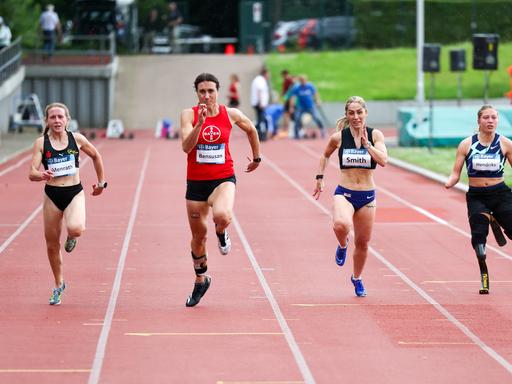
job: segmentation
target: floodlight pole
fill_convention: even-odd
[[[417,23],[416,36],[417,64],[417,91],[416,98],[418,110],[417,117],[417,123],[418,127],[422,122],[423,118],[422,114],[425,101],[424,86],[424,76],[422,67],[423,63],[424,30],[424,0],[416,0],[416,19]]]
[[[430,72],[430,82],[429,103],[429,129],[428,146],[429,152],[432,152],[433,132],[434,127],[433,126],[433,105],[434,83],[434,74]]]
[[[490,71],[485,71],[484,86],[484,104],[487,104],[488,98],[489,80],[490,75]]]

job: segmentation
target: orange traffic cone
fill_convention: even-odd
[[[235,48],[233,44],[227,44],[225,48],[225,55],[231,55],[235,54]]]

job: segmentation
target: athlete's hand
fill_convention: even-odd
[[[322,193],[324,188],[324,184],[323,179],[319,179],[316,181],[316,185],[313,194],[313,198],[314,196],[317,201],[320,197],[321,193]]]
[[[362,130],[361,141],[361,145],[365,148],[367,148],[369,144],[368,135],[366,127],[363,126]]]
[[[251,172],[255,170],[259,166],[260,162],[255,162],[249,157],[246,158],[249,160],[249,164],[248,164],[246,169],[245,172]]]
[[[44,180],[51,180],[54,176],[53,171],[49,170],[43,170],[45,171],[41,172],[41,179]]]
[[[100,187],[96,184],[93,184],[93,190],[91,194],[94,196],[100,195],[103,191],[106,188]]]
[[[198,119],[197,123],[201,128],[207,116],[207,108],[206,104],[202,103],[198,104]]]

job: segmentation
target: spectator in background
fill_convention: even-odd
[[[183,23],[183,18],[181,13],[178,8],[176,2],[169,2],[168,5],[167,24],[169,40],[171,46],[175,51],[175,43],[177,36],[178,26]]]
[[[48,59],[52,56],[55,49],[57,39],[60,39],[61,35],[61,26],[60,21],[58,15],[54,10],[54,4],[48,4],[45,11],[41,14],[39,21],[40,25],[43,35],[43,49],[46,51]]]
[[[9,27],[4,23],[4,19],[0,16],[0,50],[10,45],[11,43],[12,35]]]
[[[294,86],[291,92],[290,109],[291,113],[293,113],[295,109],[294,122],[294,129],[295,133],[294,138],[299,140],[300,136],[300,131],[302,127],[302,117],[304,113],[309,113],[321,131],[321,137],[325,138],[325,129],[319,114],[317,106],[320,105],[320,101],[318,93],[313,84],[307,81],[307,77],[304,75],[299,76],[299,77],[299,84]]]
[[[259,141],[265,141],[267,135],[268,127],[265,114],[265,109],[269,103],[270,97],[270,88],[268,82],[269,73],[267,69],[263,68],[260,73],[260,74],[255,77],[251,84],[251,104],[255,111],[257,121],[256,124],[256,128],[258,132]]]
[[[144,34],[143,49],[145,51],[151,51],[153,44],[153,39],[157,34],[162,32],[164,25],[163,20],[157,8],[152,8],[149,13],[147,18],[143,25]]]
[[[282,79],[283,79],[281,96],[283,101],[283,127],[286,132],[288,132],[291,118],[290,107],[290,96],[289,91],[294,83],[294,79],[288,70],[284,69],[281,73]]]
[[[230,77],[230,83],[228,91],[228,107],[233,108],[238,108],[240,104],[240,81],[238,75],[234,74],[233,73]]]

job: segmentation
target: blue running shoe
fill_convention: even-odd
[[[345,262],[347,253],[348,243],[348,238],[347,241],[347,245],[343,248],[338,244],[335,255],[335,260],[337,265],[339,266],[343,266]]]
[[[351,277],[351,281],[355,288],[355,292],[356,296],[360,297],[364,297],[368,294],[367,293],[363,285],[362,279],[355,279],[353,275]]]
[[[61,301],[62,295],[66,287],[65,282],[63,282],[59,288],[53,288],[51,296],[49,302],[50,305],[60,305],[61,303]]]

